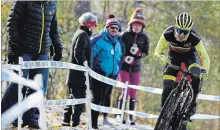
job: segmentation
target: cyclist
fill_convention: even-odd
[[[166,64],[163,74],[163,88],[161,104],[163,106],[164,102],[165,104],[166,99],[174,87],[175,82],[178,71],[168,66],[170,63],[180,67],[182,61],[183,62],[184,62],[190,71],[199,75],[201,75],[200,68],[200,57],[202,62],[203,67],[206,71],[207,75],[209,70],[210,64],[210,60],[205,48],[201,39],[194,29],[192,29],[194,22],[192,18],[188,13],[184,12],[182,13],[181,13],[176,17],[175,24],[167,28],[163,33],[158,42],[157,46],[155,50],[155,56],[164,64]],[[200,80],[192,77],[192,87],[194,91],[194,96],[191,104],[185,115],[185,120],[189,120],[191,116],[195,114],[196,108],[196,104],[197,106],[196,100],[201,89]],[[167,48],[169,48],[168,55],[167,57],[165,53],[165,52]],[[186,125],[185,124],[184,129],[186,129]]]

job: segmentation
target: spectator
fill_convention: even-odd
[[[13,4],[12,9],[9,15],[7,23],[8,39],[9,48],[8,51],[8,64],[18,64],[18,57],[22,56],[24,61],[32,61],[49,60],[49,54],[51,45],[53,45],[55,51],[54,60],[60,61],[62,57],[62,51],[63,47],[60,39],[57,27],[56,8],[56,2],[52,1],[15,1]],[[18,102],[18,84],[11,83],[7,89],[2,99],[2,104],[1,102],[2,108],[1,113],[5,112],[5,111]],[[39,111],[37,107],[34,107],[29,110],[23,115],[23,126],[27,125],[31,128],[39,128],[38,121],[39,115]],[[23,70],[23,77],[30,78],[39,73],[43,75],[43,80],[44,94],[46,94],[48,83],[48,76],[49,70],[45,68],[40,69],[29,69]],[[36,91],[27,87],[26,90],[25,96],[28,96]],[[12,123],[12,125],[17,126],[17,120]]]
[[[82,14],[79,20],[80,25],[78,29],[74,35],[72,41],[72,48],[70,60],[71,63],[81,65],[83,66],[87,61],[90,68],[92,63],[91,48],[90,37],[95,29],[97,24],[97,18],[93,13],[87,12],[83,14]],[[85,98],[86,96],[86,87],[85,83],[86,79],[84,72],[76,70],[69,70],[68,78],[67,83],[68,86],[70,91],[70,98],[74,98],[76,99],[81,98]],[[72,127],[77,127],[80,123],[80,116],[83,112],[84,104],[79,104],[74,106],[73,110],[72,111],[72,106],[69,105],[65,107],[64,118],[62,125],[65,126],[70,126],[71,115],[72,113],[72,118],[73,124],[72,122]]]
[[[149,46],[149,42],[148,37],[143,31],[146,25],[145,21],[145,17],[143,13],[143,9],[139,8],[137,8],[133,13],[128,24],[128,29],[124,32],[122,34],[121,38],[125,45],[126,49],[124,61],[119,76],[120,81],[124,82],[128,81],[130,85],[139,85],[140,81],[141,61],[141,59],[147,56],[148,54]],[[130,96],[129,105],[129,110],[135,111],[136,97],[136,89],[128,88],[128,91],[127,96]],[[121,92],[121,94],[118,99],[118,108],[121,108],[121,104],[122,104],[121,100],[123,96],[123,92]],[[135,126],[135,122],[132,115],[130,115],[130,124]],[[118,114],[116,118],[120,120],[120,116]],[[122,122],[125,123],[125,120]]]
[[[111,14],[108,18],[106,22],[106,24],[103,30],[96,36],[92,38],[93,56],[93,70],[102,75],[112,79],[116,79],[120,69],[121,63],[122,65],[123,51],[123,45],[121,41],[120,40],[118,33],[120,27],[121,27],[120,23],[116,20],[115,16]],[[93,96],[92,103],[99,105],[103,105],[107,107],[110,107],[111,99],[111,95],[113,86],[106,84],[95,79],[93,79],[92,82],[92,88],[91,88]],[[92,127],[95,129],[99,128],[97,127],[99,112],[94,110],[92,110]],[[103,124],[110,124],[108,121],[107,117],[107,113],[105,113],[103,117]]]

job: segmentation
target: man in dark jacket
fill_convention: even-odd
[[[90,37],[95,29],[97,24],[97,18],[93,13],[87,12],[83,14],[82,14],[79,20],[80,25],[78,29],[74,35],[72,41],[72,48],[70,60],[71,63],[80,65],[82,66],[86,64],[86,61],[90,67],[92,63],[91,50]],[[86,79],[84,72],[76,70],[69,70],[68,75],[67,85],[68,85],[70,93],[70,98],[74,98],[76,99],[81,98],[85,98],[86,96],[86,87],[85,83]],[[64,114],[64,119],[62,125],[66,126],[70,126],[70,123],[71,115],[72,113],[72,118],[73,124],[72,122],[72,127],[77,127],[80,123],[80,116],[83,112],[84,104],[77,104],[79,105],[75,105],[73,110],[72,111],[72,106],[66,106]]]
[[[120,81],[124,82],[128,81],[129,83],[130,84],[135,85],[139,85],[140,81],[141,60],[141,59],[147,56],[148,54],[149,46],[149,42],[148,37],[143,31],[144,28],[146,23],[145,22],[145,17],[142,9],[141,8],[137,8],[133,13],[130,20],[128,24],[129,28],[124,32],[123,33],[121,37],[123,42],[125,43],[126,49],[125,55],[124,62],[120,71],[119,76]],[[136,89],[128,88],[128,93],[126,95],[130,97],[129,104],[129,110],[135,111],[136,95]],[[135,125],[132,114],[131,116],[130,114],[130,123],[131,125]],[[122,107],[121,106],[121,98],[119,98],[118,101],[118,108]],[[122,93],[119,97],[123,97],[123,92]],[[119,115],[117,119],[120,119]]]
[[[49,56],[50,48],[53,45],[55,51],[54,60],[60,61],[62,57],[62,51],[63,47],[59,36],[57,27],[56,8],[56,2],[52,1],[17,1],[13,3],[11,12],[9,15],[7,23],[8,39],[9,48],[8,51],[8,64],[18,64],[18,57],[22,56],[24,61],[49,60]],[[2,113],[15,104],[18,100],[18,84],[10,84],[5,93],[2,99],[2,109],[1,113]],[[35,107],[27,111],[23,116],[23,126],[27,125],[33,128],[39,128],[38,122],[39,114],[39,110]],[[46,94],[48,83],[48,78],[49,70],[44,68],[40,69],[23,70],[23,77],[27,78],[31,78],[38,73],[42,74],[43,78],[43,85],[45,94]],[[36,92],[32,89],[27,87],[26,91],[25,96],[28,96],[34,92]],[[16,120],[12,125],[17,125]]]

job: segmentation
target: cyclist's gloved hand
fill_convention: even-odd
[[[205,69],[201,68],[200,79],[202,79],[206,80],[208,77],[207,71]]]

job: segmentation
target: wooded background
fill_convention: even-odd
[[[202,94],[220,95],[220,61],[220,2],[215,1],[204,1],[200,2],[196,1],[122,1],[96,1],[92,2],[88,1],[57,1],[57,13],[59,30],[64,47],[63,57],[62,61],[69,62],[71,44],[71,40],[78,26],[78,19],[81,14],[88,11],[96,14],[99,18],[96,33],[97,33],[104,27],[108,14],[115,14],[123,26],[123,30],[127,29],[127,24],[131,15],[136,7],[143,7],[147,24],[145,30],[150,38],[150,48],[149,56],[142,61],[141,82],[141,86],[148,86],[158,88],[162,88],[162,71],[164,66],[160,65],[158,61],[154,56],[154,52],[157,42],[164,30],[175,22],[175,16],[184,11],[189,13],[194,18],[194,28],[201,37],[209,55],[211,61],[211,65],[208,80],[204,81],[202,89]],[[50,74],[49,87],[47,95],[47,99],[63,99],[68,97],[67,92],[67,86],[65,85],[66,75],[66,69],[51,69]],[[159,114],[160,110],[160,95],[159,95],[138,91],[138,103],[136,109],[137,111],[154,114]],[[7,52],[7,40],[6,21],[11,8],[11,1],[1,2],[1,46],[2,47],[1,52],[2,56],[1,58],[2,64],[6,63],[5,59]],[[220,120],[195,120],[193,123],[189,123],[189,130],[218,130],[220,127]],[[219,102],[215,102],[200,100],[197,111],[197,113],[217,115],[220,115],[220,106]],[[144,123],[154,126],[156,122],[156,119],[149,119],[137,118],[137,122]],[[116,97],[119,89],[115,89],[111,97]],[[112,98],[113,106],[116,100],[117,99]]]

